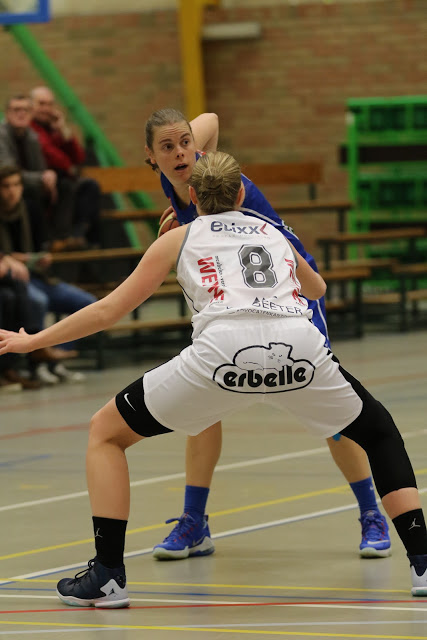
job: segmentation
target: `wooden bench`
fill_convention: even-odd
[[[308,186],[309,198],[314,199],[316,195],[316,188],[322,179],[321,165],[317,163],[277,163],[273,164],[250,164],[242,165],[242,172],[256,184],[265,185],[288,185],[303,184]],[[103,193],[117,192],[122,193],[129,193],[139,191],[153,192],[161,190],[159,174],[154,171],[147,165],[137,167],[84,167],[82,171],[83,176],[92,178],[97,181]]]
[[[362,289],[363,282],[367,281],[371,276],[372,272],[370,268],[361,266],[346,267],[327,270],[321,270],[320,272],[328,286],[325,298],[325,304],[327,313],[352,314],[354,319],[354,330],[353,335],[359,338],[363,336],[364,330],[364,315]],[[338,294],[334,294],[332,287],[333,284],[338,284]]]
[[[96,345],[96,351],[97,367],[101,369],[105,367],[105,350],[107,337],[119,333],[132,333],[135,338],[135,347],[141,339],[140,333],[145,334],[150,339],[151,333],[180,332],[180,341],[190,340],[191,318],[181,289],[174,274],[170,274],[158,290],[152,294],[149,300],[163,298],[172,298],[177,300],[179,306],[178,317],[153,319],[148,320],[138,318],[139,310],[134,310],[132,319],[120,321],[115,325],[104,332],[97,334]],[[353,315],[354,321],[354,328],[353,335],[360,338],[363,334],[363,321],[364,317],[363,308],[362,285],[371,275],[371,269],[364,267],[345,268],[326,271],[321,273],[328,285],[335,283],[353,285],[354,290],[347,291],[347,296],[326,300],[326,308],[328,312]],[[100,296],[101,290],[91,290]],[[107,288],[104,292],[106,296],[111,289]],[[139,334],[139,340],[136,339]]]
[[[321,183],[322,175],[321,165],[317,163],[278,163],[274,164],[248,164],[242,166],[243,173],[248,177],[260,188],[281,185],[306,185],[308,189],[308,199],[304,201],[272,203],[273,207],[286,222],[286,215],[333,212],[337,214],[337,230],[341,232],[346,229],[346,214],[352,206],[350,202],[344,200],[334,201],[326,201],[316,200],[317,186]],[[147,166],[140,167],[107,167],[86,167],[83,171],[83,175],[97,180],[103,193],[108,194],[115,192],[123,194],[139,190],[158,193],[161,189],[159,175]],[[164,211],[157,210],[136,209],[120,211],[105,211],[102,215],[103,220],[120,221],[149,221],[158,219]]]
[[[243,173],[262,189],[266,186],[283,185],[306,185],[308,189],[308,199],[304,201],[281,203],[273,206],[285,220],[288,214],[305,214],[334,212],[338,214],[337,228],[341,232],[345,230],[347,212],[352,204],[346,201],[323,201],[315,200],[316,190],[322,179],[322,171],[319,163],[278,163],[276,164],[248,164],[242,166]],[[85,167],[82,174],[97,180],[104,194],[117,193],[124,194],[140,191],[159,194],[161,190],[159,175],[146,165],[139,167]],[[106,260],[121,258],[128,258],[132,261],[140,258],[143,252],[133,249],[120,248],[85,252],[73,252],[54,255],[55,264],[76,262]],[[102,219],[106,221],[156,221],[164,211],[137,209],[136,210],[103,212]],[[175,330],[177,325],[173,319],[169,326],[166,320],[150,321],[137,319],[135,313],[130,330],[155,331]],[[340,305],[336,299],[327,303],[332,310],[349,311],[356,305],[356,334],[362,335],[360,301],[342,300]],[[164,285],[154,294],[152,298],[169,297],[177,297],[181,305],[184,301],[178,284],[170,282]],[[351,281],[356,282],[353,269],[354,265],[346,267],[347,273],[339,277],[335,270],[335,281],[344,284]],[[108,283],[103,285],[96,291],[97,295],[106,295],[111,289]],[[184,310],[180,305],[180,320],[184,325],[190,321],[183,319]],[[115,333],[124,329],[119,325],[108,332]]]
[[[409,325],[408,319],[409,315],[408,303],[411,303],[411,314],[414,319],[418,314],[418,304],[420,301],[427,300],[427,288],[418,288],[418,281],[422,278],[427,278],[427,263],[415,263],[411,264],[396,264],[391,267],[391,273],[399,280],[399,287],[398,291],[392,292],[382,292],[374,294],[369,294],[364,297],[364,304],[375,306],[386,305],[392,305],[397,307],[399,322],[399,330],[406,331]]]
[[[418,226],[416,227],[404,227],[395,229],[381,230],[358,233],[338,233],[333,235],[320,237],[318,243],[323,249],[323,261],[326,269],[328,269],[331,263],[331,251],[332,247],[344,247],[348,248],[351,245],[373,245],[402,240],[408,241],[408,254],[414,254],[415,252],[417,238],[426,237],[426,228]]]
[[[52,260],[53,264],[59,264],[87,262],[108,261],[118,259],[127,259],[134,261],[141,258],[143,254],[142,250],[128,247],[121,247],[119,248],[97,249],[91,249],[78,251],[62,252],[52,253]]]

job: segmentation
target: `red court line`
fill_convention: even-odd
[[[287,606],[302,605],[327,605],[332,604],[336,605],[373,604],[405,604],[419,602],[414,600],[374,600],[370,600],[326,601],[279,602],[251,603],[221,603],[215,604],[210,603],[202,604],[204,603],[187,604],[131,606],[129,609],[137,610],[154,609],[200,608],[239,607]],[[0,614],[35,613],[63,612],[96,611],[96,607],[67,607],[65,608],[36,610],[38,609],[24,610],[0,611]]]
[[[112,392],[105,391],[89,394],[81,394],[73,396],[67,394],[67,395],[57,398],[41,399],[43,398],[38,399],[37,403],[33,405],[30,405],[24,402],[11,405],[4,407],[5,414],[10,411],[19,410],[32,409],[54,405],[74,403],[75,401],[82,400],[95,399],[104,397],[111,398],[117,394],[117,387]]]
[[[44,428],[34,429],[30,429],[26,431],[20,432],[8,433],[0,435],[0,440],[7,440],[28,437],[50,433],[58,432],[75,431],[88,430],[89,424],[85,422],[84,424],[70,425],[59,427]]]

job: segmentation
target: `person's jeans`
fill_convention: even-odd
[[[48,311],[59,314],[64,314],[69,315],[90,304],[96,301],[96,297],[89,293],[75,286],[64,282],[60,282],[56,284],[49,284],[32,275],[28,288],[28,291],[32,306],[35,319],[42,329],[45,323],[45,316]],[[74,343],[68,343],[62,346],[67,349],[71,349],[75,348]]]
[[[12,277],[10,273],[0,279],[0,327],[12,331],[18,331],[22,326],[30,332],[35,331],[32,321],[30,300],[28,294],[27,284],[20,280]],[[0,372],[14,367],[18,359],[17,354],[4,354],[0,359]]]
[[[100,220],[101,192],[98,183],[94,180],[87,178],[78,178],[75,196],[74,221],[74,234],[78,237],[85,237],[90,244],[100,244]]]

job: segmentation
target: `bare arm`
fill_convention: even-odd
[[[24,353],[86,336],[108,328],[143,302],[158,288],[175,264],[186,230],[183,226],[169,232],[154,242],[149,248],[136,268],[128,278],[108,296],[82,309],[68,317],[36,334],[28,336],[23,329],[18,333],[0,330],[0,355],[9,352]]]
[[[197,149],[203,151],[215,151],[217,147],[219,132],[219,123],[218,116],[214,113],[204,113],[195,118],[190,123],[193,133]]]
[[[316,300],[324,296],[327,286],[321,275],[314,271],[304,258],[293,248],[294,253],[298,256],[298,266],[296,269],[296,274],[301,286],[301,293],[310,300]]]

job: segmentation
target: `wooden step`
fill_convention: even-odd
[[[402,264],[396,264],[393,268],[393,273],[400,276],[421,276],[427,274],[427,264],[425,261],[424,263]]]
[[[388,241],[408,239],[422,237],[426,235],[426,229],[419,226],[417,227],[404,227],[393,229],[385,229],[368,232],[356,233],[339,233],[327,236],[319,237],[317,241],[320,245],[327,244],[343,245],[355,243],[362,244],[360,243],[372,244],[384,242]]]
[[[377,304],[401,304],[401,296],[400,292],[382,292],[384,293],[372,294],[368,294],[363,296],[363,303],[372,305]],[[418,289],[405,292],[407,301],[414,302],[416,301],[427,300],[427,289]]]
[[[144,250],[127,247],[122,247],[120,248],[92,249],[81,251],[73,251],[52,253],[52,260],[54,264],[60,264],[78,262],[89,262],[111,260],[124,258],[135,259],[141,258],[144,254]]]

